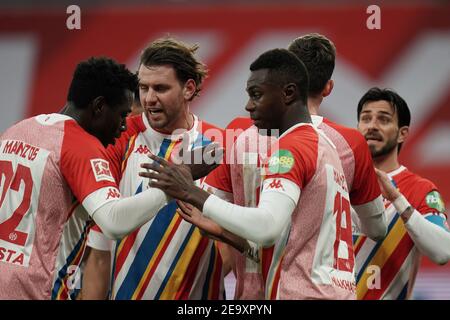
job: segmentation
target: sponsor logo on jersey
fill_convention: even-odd
[[[445,210],[445,206],[443,201],[438,191],[433,191],[429,193],[428,193],[426,197],[426,204],[430,207],[435,209],[440,212],[444,212]]]
[[[94,175],[97,182],[102,181],[108,181],[115,182],[115,181],[111,173],[109,166],[109,162],[103,159],[92,159],[90,160]]]
[[[269,160],[268,165],[269,173],[275,174],[278,173],[282,174],[287,173],[291,170],[294,165],[295,161],[293,156],[291,152],[288,150],[280,149],[282,150],[278,150],[275,154],[273,154]]]

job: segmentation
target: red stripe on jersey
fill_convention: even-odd
[[[129,158],[132,153],[134,149],[137,136],[138,135],[135,135],[131,137],[127,145],[127,149],[123,159],[121,163],[120,169],[120,173],[118,173],[117,177],[118,177],[117,181],[120,181],[122,177],[123,172],[127,165]]]
[[[216,246],[215,250],[216,250],[215,266],[214,273],[212,279],[212,285],[211,283],[212,288],[210,292],[210,296],[208,297],[211,301],[211,299],[217,300],[219,299],[221,279],[222,275],[222,268],[223,262],[219,251]]]
[[[381,289],[369,289],[366,294],[363,298],[365,300],[379,300],[390,284],[400,269],[405,260],[413,248],[414,244],[410,237],[407,232],[399,243],[396,248],[392,253],[381,269],[380,279],[381,279]]]
[[[281,270],[281,267],[283,259],[282,258],[277,268],[276,273],[275,273],[273,282],[272,289],[270,293],[270,299],[272,300],[276,300],[277,296],[279,282]]]
[[[261,266],[262,276],[265,283],[267,280],[268,274],[273,257],[274,250],[275,246],[273,246],[269,248],[264,248],[262,249]]]
[[[354,247],[354,255],[357,256],[360,249],[361,249],[367,238],[366,236],[358,236],[358,239],[361,239],[357,245],[357,246]]]
[[[195,270],[197,270],[200,260],[210,240],[206,237],[202,237],[201,241],[200,241],[186,270],[184,279],[179,288],[174,299],[179,301],[180,299],[185,300],[189,299],[189,295],[196,276]]]
[[[125,241],[120,252],[118,254],[115,260],[116,265],[115,268],[114,278],[115,280],[123,265],[136,239],[138,233],[140,229],[138,228],[124,239],[124,240],[121,241]]]
[[[147,276],[144,281],[142,286],[136,298],[137,300],[141,300],[144,293],[157,267],[172,239],[178,229],[179,226],[182,220],[182,218],[178,214],[174,217],[176,220],[174,224],[174,225],[157,256]]]

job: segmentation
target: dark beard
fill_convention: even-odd
[[[373,159],[374,158],[375,158],[387,155],[395,148],[397,148],[398,144],[397,142],[398,134],[394,138],[388,141],[387,142],[380,150],[376,150],[374,145],[370,146],[369,147],[370,151]]]

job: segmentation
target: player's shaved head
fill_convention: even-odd
[[[250,71],[255,71],[264,69],[268,69],[269,79],[268,79],[273,85],[283,86],[289,83],[293,83],[297,86],[301,102],[306,105],[307,101],[307,96],[309,84],[309,79],[307,70],[303,63],[292,53],[285,49],[272,49],[261,54],[250,66]]]

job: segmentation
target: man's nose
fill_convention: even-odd
[[[249,99],[245,107],[246,111],[249,112],[253,112],[255,110],[255,106],[251,100],[252,99]]]
[[[150,89],[149,89],[145,97],[145,101],[146,105],[151,105],[155,104],[157,100],[156,93],[154,90]]]

